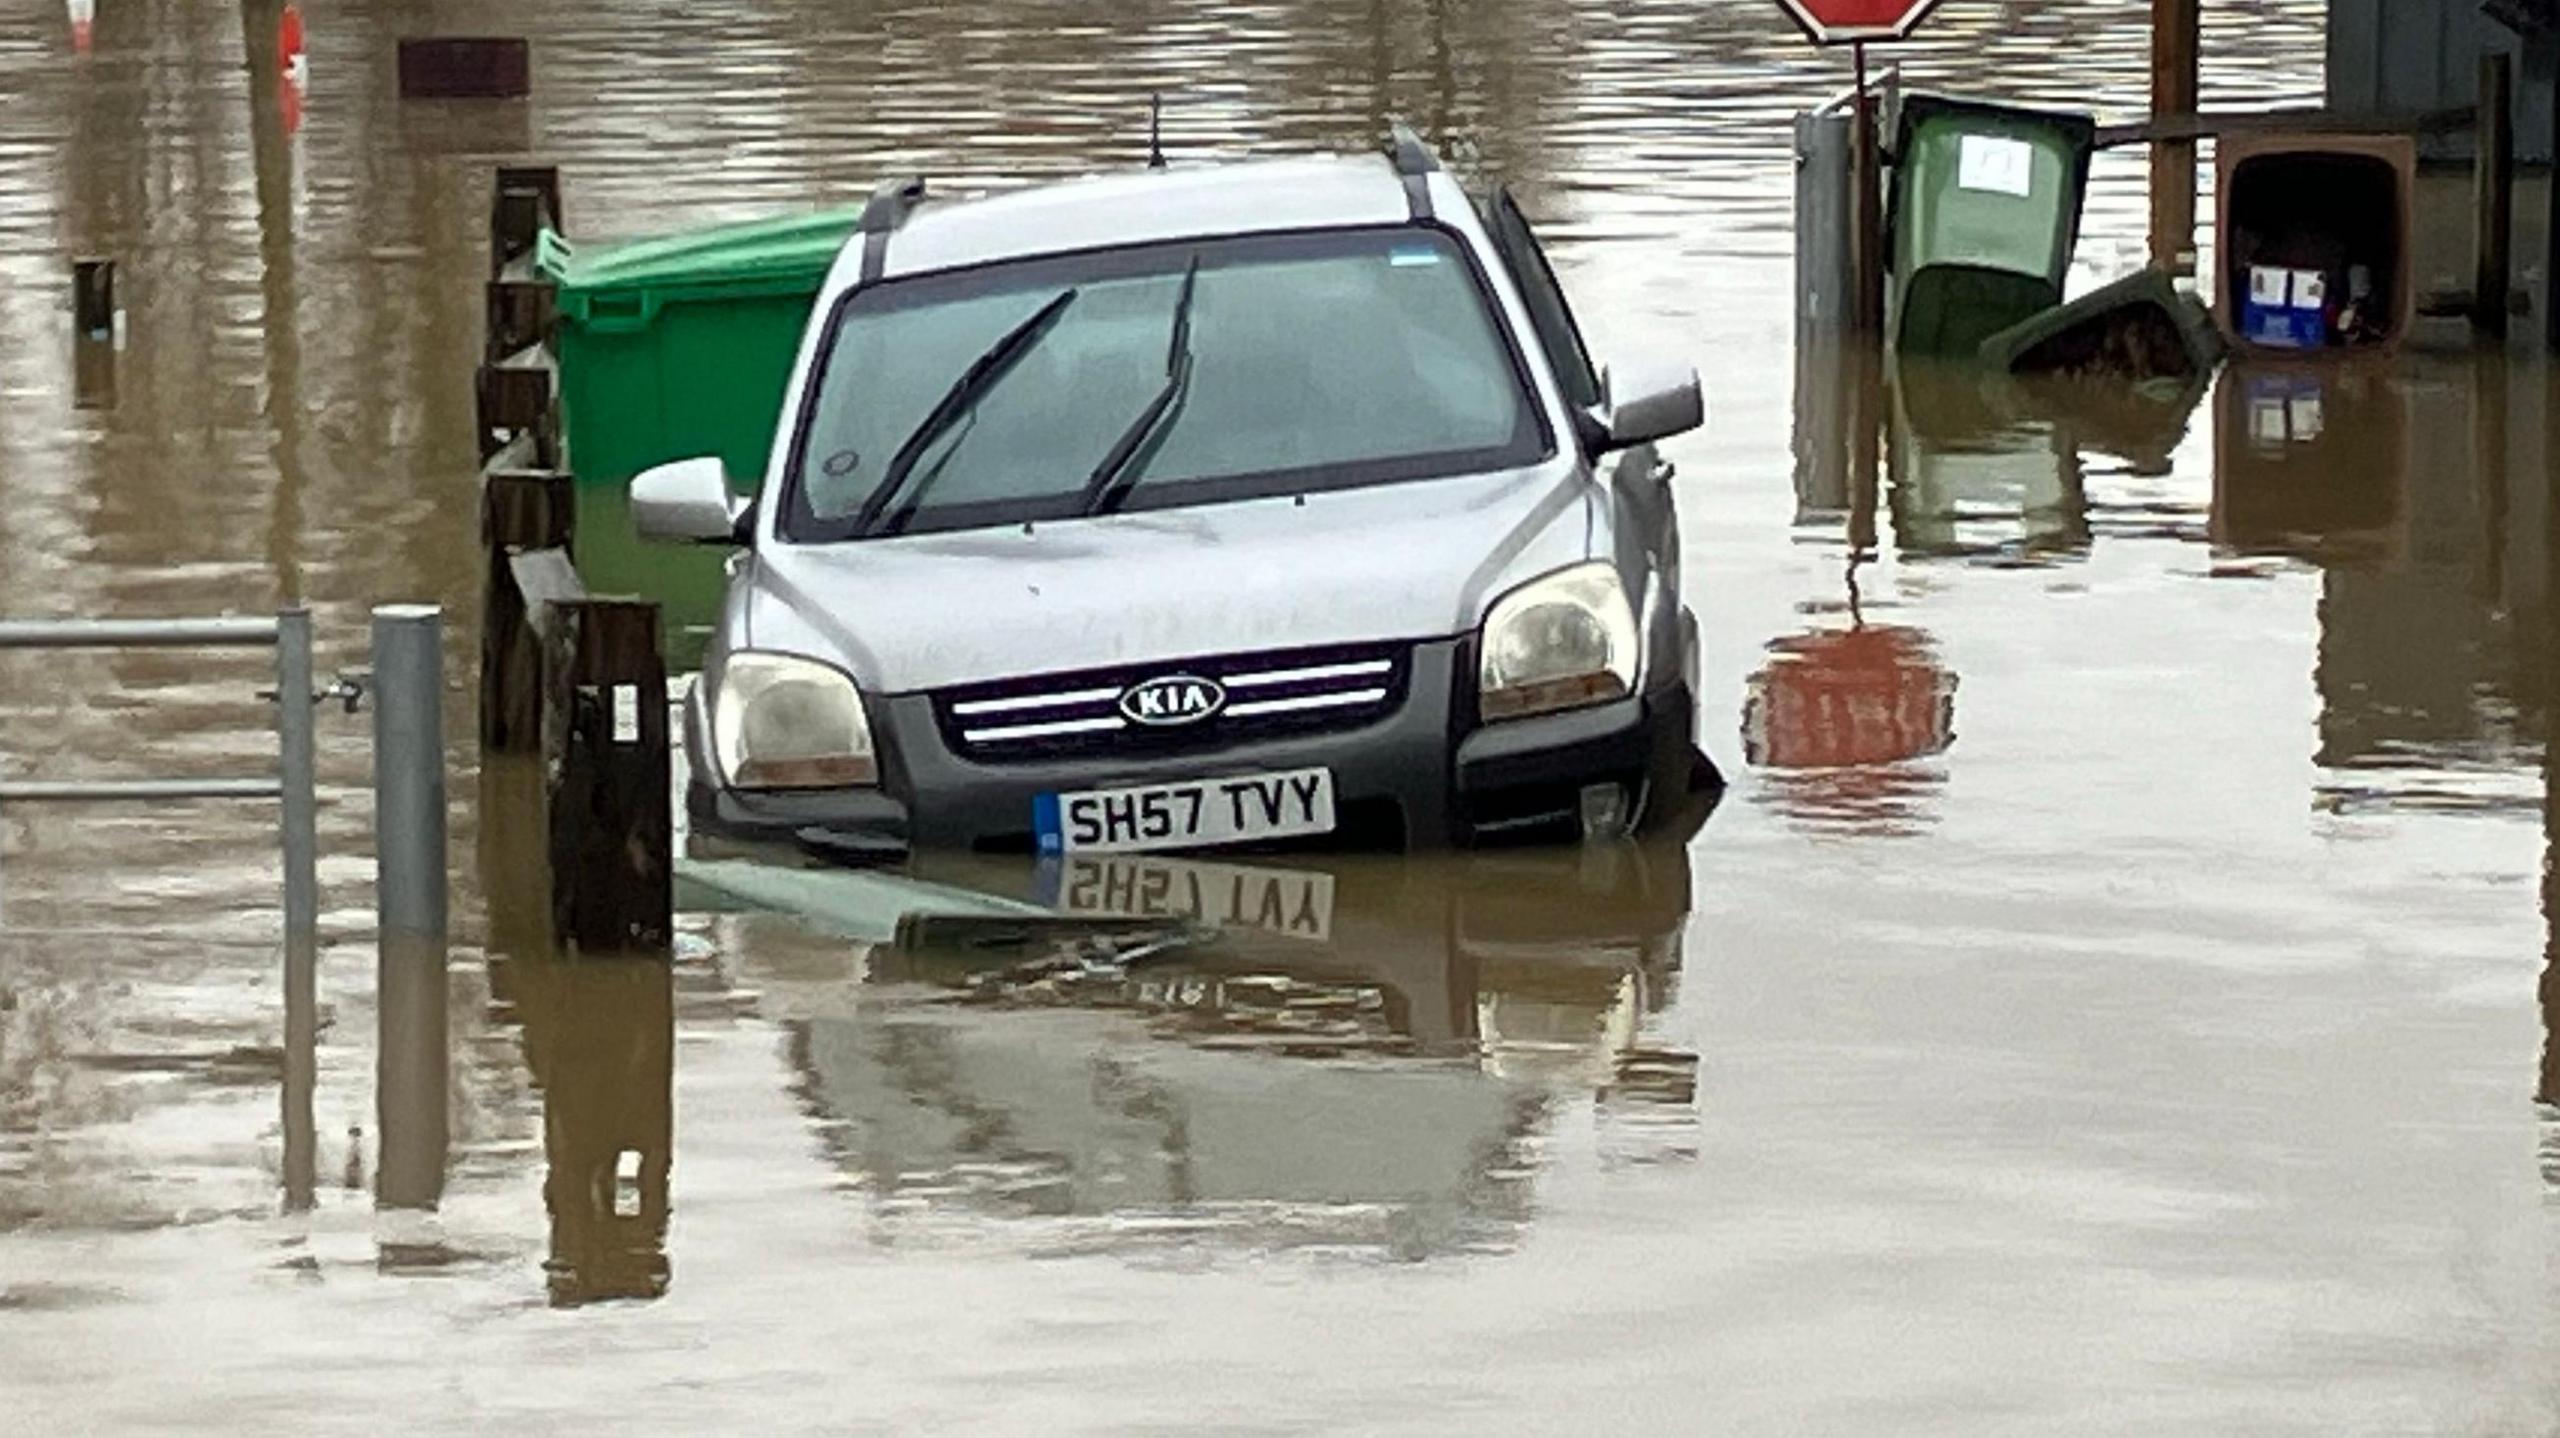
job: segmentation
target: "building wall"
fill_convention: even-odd
[[[2478,58],[2494,51],[2521,54],[2517,36],[2481,12],[2477,0],[2330,0],[2328,20],[2328,102],[2333,109],[2355,115],[2403,115],[2470,106],[2476,102]],[[2543,44],[2518,61],[2516,119],[2519,156],[2530,162],[2549,163],[2554,151],[2553,83],[2555,47]],[[2471,142],[2467,134],[2430,142],[2429,155],[2468,156]]]

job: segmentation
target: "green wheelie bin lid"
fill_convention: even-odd
[[[1985,339],[2060,303],[2078,234],[2096,136],[2095,120],[2087,114],[2035,110],[1914,94],[1903,102],[1893,181],[1894,340],[1899,350],[1973,358]]]
[[[705,229],[599,249],[579,249],[552,232],[538,237],[536,268],[556,286],[561,378],[571,465],[583,482],[617,483],[661,462],[718,454],[740,486],[750,486],[764,471],[787,382],[815,297],[861,215],[857,208]]]
[[[581,251],[549,230],[538,238],[537,267],[557,289],[560,314],[574,323],[615,329],[644,327],[666,303],[783,293],[813,296],[859,222],[862,210],[858,207],[714,227],[637,240],[598,251]]]

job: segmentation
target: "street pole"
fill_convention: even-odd
[[[1885,326],[1885,299],[1884,217],[1882,211],[1882,161],[1876,109],[1869,82],[1865,43],[1852,45],[1855,73],[1855,101],[1852,142],[1853,230],[1853,260],[1856,294],[1853,309],[1855,331],[1864,341],[1881,340]]]
[[[442,717],[442,611],[433,606],[384,606],[373,611],[374,717],[379,938],[378,979],[377,1120],[381,1146],[377,1177],[377,1206],[398,1209],[432,1209],[441,1199],[448,1142],[447,829]]]

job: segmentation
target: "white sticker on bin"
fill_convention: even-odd
[[[2299,310],[2314,311],[2325,309],[2326,301],[2326,275],[2318,270],[2297,270],[2292,272],[2292,307]]]
[[[1988,135],[1965,135],[1961,143],[1958,182],[1963,190],[2011,195],[2022,199],[2033,195],[2033,149],[2024,141]]]
[[[2252,301],[2263,306],[2281,308],[2289,305],[2290,273],[2285,269],[2267,266],[2253,266],[2250,271],[2250,293]]]

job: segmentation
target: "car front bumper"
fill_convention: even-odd
[[[952,754],[940,734],[929,695],[874,700],[870,714],[882,757],[883,785],[873,790],[749,794],[713,784],[698,708],[686,726],[693,767],[687,809],[697,830],[735,838],[790,841],[841,860],[890,862],[916,849],[1030,852],[1035,796],[1320,767],[1333,772],[1341,828],[1324,847],[1426,847],[1581,836],[1585,788],[1622,785],[1627,815],[1644,827],[1674,822],[1699,794],[1722,787],[1721,777],[1693,744],[1694,700],[1682,676],[1651,693],[1588,709],[1468,729],[1453,716],[1473,713],[1471,644],[1444,641],[1416,646],[1406,701],[1394,712],[1360,728],[1240,742],[1182,754],[980,763]]]

